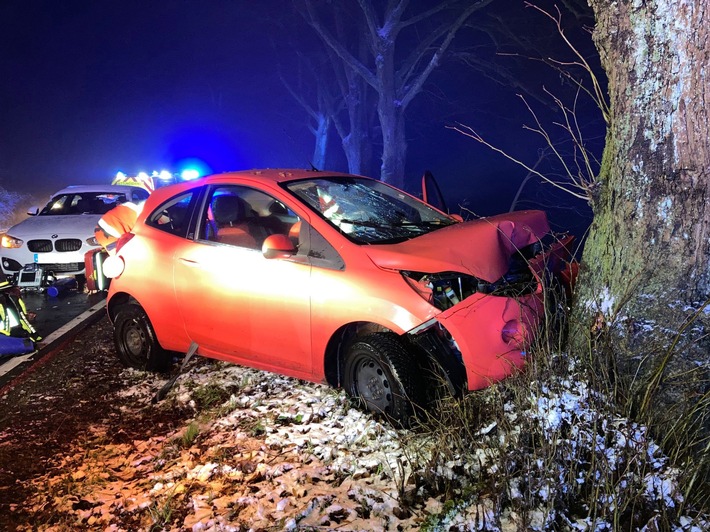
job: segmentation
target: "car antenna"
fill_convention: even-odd
[[[164,399],[176,381],[178,376],[182,373],[191,357],[198,351],[198,344],[193,341],[190,346],[187,352],[178,372],[169,380],[160,389],[153,398],[151,402],[154,404]]]
[[[316,167],[315,167],[311,161],[309,161],[310,167],[311,165],[311,170],[316,172],[320,172],[320,170]]]

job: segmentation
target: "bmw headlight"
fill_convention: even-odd
[[[7,248],[19,248],[24,244],[23,240],[11,236],[11,235],[5,233],[0,236],[0,247]]]

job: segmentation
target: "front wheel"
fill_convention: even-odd
[[[408,353],[397,336],[390,333],[374,333],[354,342],[347,351],[344,363],[344,387],[351,396],[362,401],[366,409],[384,415],[400,425],[407,425],[413,414],[414,405],[420,391],[416,359]]]
[[[170,354],[163,349],[158,342],[151,323],[143,309],[135,305],[128,305],[120,309],[114,321],[114,340],[118,356],[122,363],[126,366],[141,370],[164,372],[168,370],[171,360]]]

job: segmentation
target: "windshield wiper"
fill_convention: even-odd
[[[385,223],[379,223],[368,221],[362,221],[346,219],[340,219],[337,223],[343,223],[360,226],[377,228],[382,227],[395,227],[394,225]]]
[[[419,228],[442,227],[452,224],[442,220],[438,221],[402,222],[393,223],[366,221],[362,220],[362,221],[346,219],[341,219],[338,223],[345,223],[360,226],[377,228],[381,227],[386,228],[406,228],[410,227]]]
[[[407,222],[399,222],[393,226],[400,227],[415,227],[419,228],[440,227],[446,226],[451,224],[446,222],[442,220],[436,220],[432,221]]]

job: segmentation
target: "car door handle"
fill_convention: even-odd
[[[201,263],[197,261],[191,259],[183,258],[182,257],[178,259],[179,261],[187,266],[194,267],[201,267]]]

